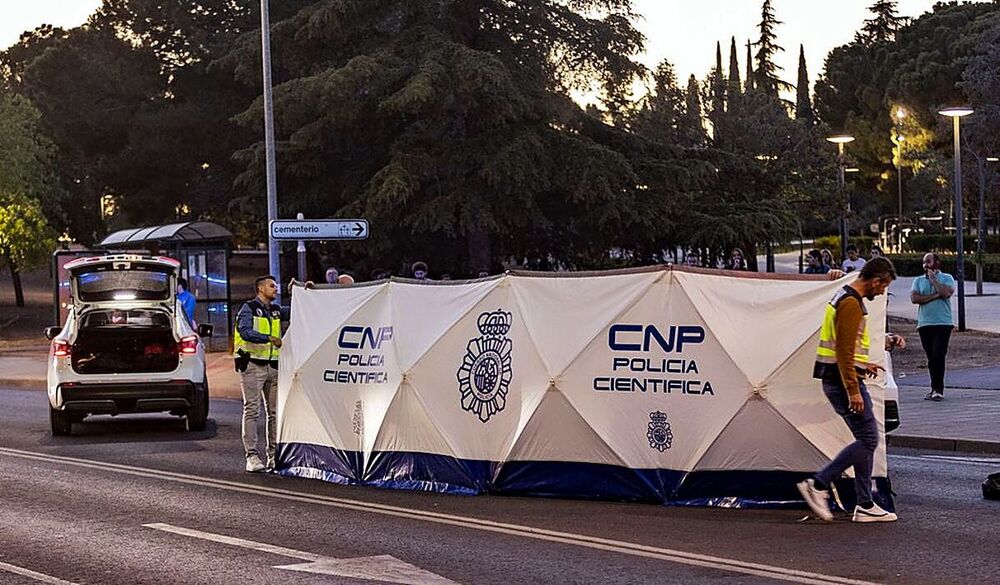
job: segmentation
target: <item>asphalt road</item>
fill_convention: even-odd
[[[374,581],[418,583],[729,583],[818,582],[973,583],[994,582],[1000,572],[1000,503],[982,500],[978,488],[985,474],[1000,469],[1000,460],[912,451],[892,453],[890,462],[901,520],[895,524],[858,526],[841,519],[829,525],[799,522],[804,510],[753,511],[663,507],[650,505],[505,497],[466,497],[337,486],[316,481],[243,473],[238,402],[215,400],[207,432],[186,434],[181,420],[165,416],[97,417],[75,426],[73,437],[49,437],[45,395],[38,391],[0,390],[0,583],[370,583]]]

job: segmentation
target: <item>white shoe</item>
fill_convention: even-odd
[[[852,521],[860,523],[881,522],[892,522],[898,519],[895,513],[886,511],[876,504],[873,504],[871,508],[866,509],[856,506],[853,514]]]
[[[824,490],[819,490],[815,488],[815,481],[811,478],[797,484],[796,485],[801,495],[812,511],[821,519],[828,522],[833,520],[833,515],[829,508],[828,500],[829,496],[828,492]]]
[[[258,456],[252,455],[247,459],[246,466],[246,471],[249,472],[254,473],[263,471],[265,469],[265,465]]]

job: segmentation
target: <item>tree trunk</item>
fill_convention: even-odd
[[[479,271],[484,270],[490,272],[492,265],[492,255],[490,234],[483,228],[476,227],[471,228],[467,236],[469,270],[471,277],[476,277]]]
[[[759,267],[757,257],[757,246],[755,242],[744,246],[745,253],[748,271],[757,272]]]
[[[8,255],[5,259],[10,271],[15,295],[15,303],[17,307],[24,307],[24,298],[22,284],[19,270],[13,260]]]

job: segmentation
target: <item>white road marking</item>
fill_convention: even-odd
[[[23,576],[45,583],[53,585],[77,585],[75,583],[24,568],[2,562],[0,562],[0,570],[5,571]]]
[[[338,576],[408,585],[459,585],[453,581],[400,560],[389,555],[380,555],[356,558],[334,558],[283,547],[161,523],[143,524],[148,528],[190,537],[307,561],[308,563],[274,566],[278,569]]]
[[[928,463],[932,462],[937,463],[950,463],[977,466],[1000,468],[1000,459],[994,458],[979,458],[955,456],[931,455],[912,455],[892,454],[888,457]]]
[[[411,509],[364,501],[313,494],[152,469],[53,455],[0,447],[0,453],[20,458],[67,465],[204,487],[211,487],[229,491],[397,517],[582,547],[700,567],[800,583],[831,583],[845,585],[871,585],[871,582],[715,556],[584,535],[455,515]]]

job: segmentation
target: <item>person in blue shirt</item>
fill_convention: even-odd
[[[921,342],[928,359],[928,365],[931,381],[931,388],[924,400],[942,401],[944,397],[944,380],[947,350],[953,327],[953,319],[950,299],[955,289],[955,279],[949,274],[940,271],[941,264],[939,256],[934,253],[928,253],[923,258],[923,267],[925,274],[915,279],[911,289],[911,302],[918,305],[918,320],[917,327]]]
[[[177,278],[177,300],[181,305],[192,326],[195,327],[195,320],[196,300],[195,296],[188,291],[188,283],[186,279],[182,278]]]

